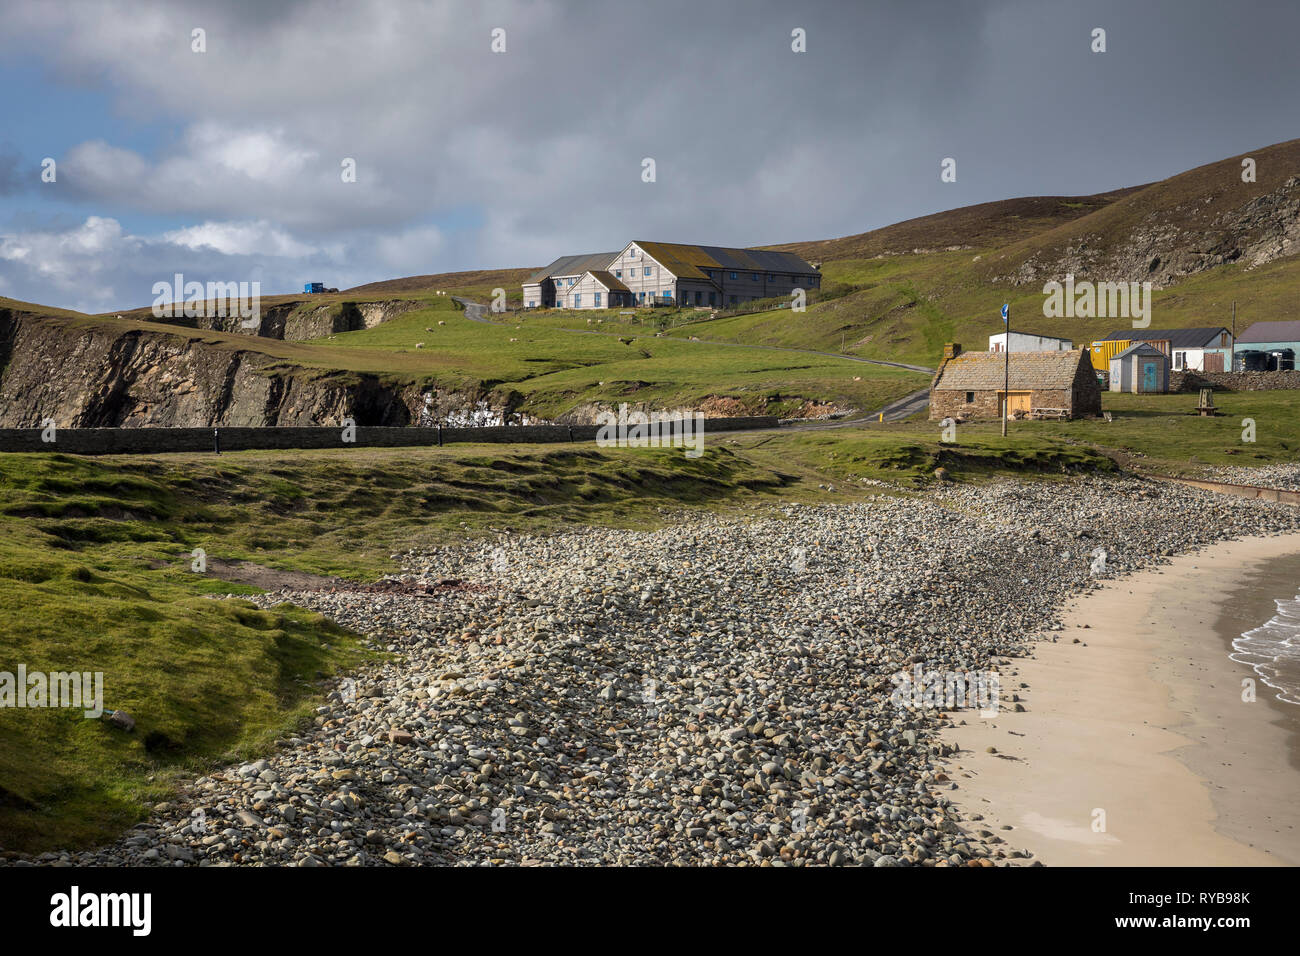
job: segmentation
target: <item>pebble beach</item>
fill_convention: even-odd
[[[281,591],[252,599],[263,607],[288,601],[317,611],[364,635],[381,656],[346,679],[332,682],[311,726],[256,762],[224,768],[197,779],[110,847],[31,858],[38,864],[335,866],[486,865],[1040,866],[1012,826],[993,826],[955,802],[952,764],[962,754],[962,728],[982,719],[975,706],[918,706],[893,694],[900,672],[997,673],[1002,711],[1021,709],[1016,664],[1037,642],[1061,639],[1061,608],[1099,584],[1222,539],[1300,530],[1300,509],[1130,478],[1088,477],[1039,482],[942,483],[922,492],[883,492],[865,504],[760,507],[744,518],[683,512],[650,532],[594,528],[541,537],[509,536],[399,555],[403,572],[367,590]]]

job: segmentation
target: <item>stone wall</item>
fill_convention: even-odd
[[[354,443],[344,443],[342,427],[98,428],[56,429],[53,442],[43,442],[41,428],[0,429],[0,452],[39,452],[93,455],[214,451],[214,431],[219,437],[221,451],[264,449],[296,449],[433,446],[457,443],[513,443],[594,442],[601,427],[596,425],[537,425],[470,428],[408,427],[356,427]],[[705,419],[703,430],[705,447],[710,433],[779,427],[779,420],[773,416]]]
[[[970,403],[965,402],[966,390],[936,390],[931,392],[930,420],[939,421],[949,417],[960,420],[989,419],[998,420],[1000,413],[999,390],[986,389],[974,391],[974,401]],[[1088,396],[1072,395],[1069,389],[1033,389],[1030,398],[1031,408],[1069,408],[1081,409],[1077,414],[1095,414],[1100,411],[1088,408]],[[1021,391],[1013,387],[1012,392]]]
[[[1173,371],[1170,376],[1170,392],[1196,392],[1202,387],[1212,387],[1219,391],[1232,392],[1268,390],[1289,390],[1300,389],[1300,372],[1294,371],[1205,372],[1188,371]]]

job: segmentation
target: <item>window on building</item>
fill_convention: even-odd
[[[709,292],[709,305],[716,305],[716,292]]]
[[[1174,352],[1174,368],[1177,370],[1181,370],[1185,368],[1186,358],[1186,352]]]
[[[596,291],[593,295],[594,305],[599,308],[602,304],[602,293]]]
[[[752,281],[759,281],[759,274],[757,273],[752,273],[751,277]]]
[[[965,402],[968,404],[973,404],[975,397],[975,393],[972,391],[967,391],[965,394]]]
[[[695,304],[699,305],[703,304],[703,293],[700,291],[695,291]]]
[[[775,276],[769,274],[767,277],[767,281],[771,282],[775,281]]]
[[[739,273],[735,272],[731,272],[729,277],[733,280],[737,279]]]
[[[561,296],[557,296],[556,303],[556,308],[564,308],[564,298]]]
[[[672,289],[665,289],[663,295],[666,298],[672,298],[673,294]]]
[[[647,277],[651,275],[651,267],[645,265],[643,274]]]
[[[644,301],[645,297],[645,291],[640,291],[637,295],[638,301]]]
[[[530,300],[528,303],[528,308],[532,308],[536,306],[536,302]]]
[[[621,278],[622,276],[622,270],[620,269],[621,270],[616,270],[614,274],[616,278]]]
[[[575,293],[573,297],[573,307],[577,308],[581,306],[581,293]]]

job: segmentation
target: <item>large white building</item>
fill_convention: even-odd
[[[1066,339],[1030,333],[1011,331],[1011,352],[1072,351],[1072,342]],[[988,352],[1001,352],[1006,351],[1007,331],[989,336]]]
[[[763,250],[634,241],[618,252],[563,257],[529,277],[523,284],[524,308],[554,307],[575,309],[665,305],[728,307],[760,299],[787,298],[797,289],[808,291],[821,287],[819,270],[793,253]]]

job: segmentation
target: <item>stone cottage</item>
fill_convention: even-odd
[[[949,344],[931,385],[930,396],[930,420],[950,419],[963,420],[1001,418],[1005,402],[1011,417],[1081,417],[1101,414],[1101,388],[1087,350],[1011,352],[1009,365],[1010,387],[1004,390],[1006,352],[963,352],[959,344]]]

